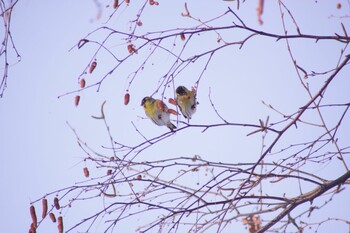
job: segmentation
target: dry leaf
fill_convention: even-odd
[[[137,54],[137,52],[136,48],[133,44],[129,44],[127,47],[128,50],[130,54],[135,53]]]
[[[256,216],[252,215],[246,218],[242,219],[242,223],[245,225],[248,225],[249,233],[254,233],[261,229],[261,220],[259,216]]]

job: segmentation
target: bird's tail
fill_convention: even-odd
[[[167,124],[167,127],[172,131],[174,131],[175,128],[176,130],[176,126],[170,122]]]

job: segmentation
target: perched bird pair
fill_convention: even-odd
[[[144,108],[147,117],[151,119],[156,125],[163,126],[167,126],[172,132],[177,127],[170,122],[170,116],[171,110],[167,106],[162,100],[158,100],[151,97],[146,97],[142,100],[141,104]],[[176,90],[176,97],[175,104],[178,105],[181,112],[188,121],[191,117],[196,111],[196,107],[197,103],[196,98],[196,91],[193,87],[190,92],[185,86],[179,86]]]

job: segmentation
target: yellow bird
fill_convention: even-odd
[[[176,130],[176,126],[171,123],[170,120],[170,115],[169,110],[165,103],[161,100],[155,99],[151,97],[144,97],[142,100],[141,104],[144,108],[146,114],[148,118],[149,118],[157,125],[161,126],[165,125],[166,126],[173,132],[175,128]]]
[[[196,97],[196,91],[193,87],[191,91],[189,91],[186,87],[182,86],[178,86],[176,90],[176,102],[185,118],[189,119],[187,120],[191,119],[191,117],[196,111],[196,107],[198,103],[197,104]]]

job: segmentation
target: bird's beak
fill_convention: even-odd
[[[144,105],[146,101],[146,98],[143,98],[141,102],[141,106],[145,106]]]

